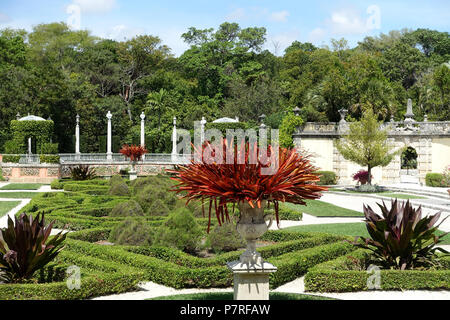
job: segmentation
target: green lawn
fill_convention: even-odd
[[[331,216],[336,217],[356,217],[363,216],[363,213],[356,211],[339,207],[329,203],[318,200],[306,200],[307,205],[305,206],[288,203],[282,204],[297,211],[319,217]]]
[[[369,196],[372,195],[377,195],[387,197],[402,199],[427,199],[427,197],[409,194],[401,193],[387,192],[389,191],[382,192],[370,193],[345,190],[335,188],[331,188],[328,190],[333,191],[342,192],[355,194],[364,194]]]
[[[154,298],[146,300],[233,300],[233,292],[227,292],[225,293],[205,293],[185,294],[181,294]],[[317,296],[301,294],[270,292],[270,300],[332,300],[334,299]]]
[[[290,227],[283,229],[287,231],[302,232],[322,232],[340,235],[357,236],[369,237],[369,235],[366,228],[365,223],[361,222],[362,223],[345,223],[325,224],[321,224],[300,226]],[[440,244],[450,244],[450,233],[442,239],[444,241]],[[439,236],[445,232],[439,231],[437,233]]]
[[[44,184],[34,183],[11,183],[9,184],[4,186],[0,188],[0,190],[37,190]]]
[[[0,192],[0,198],[7,198],[11,199],[24,198],[32,198],[38,195],[43,194],[42,192]]]
[[[427,197],[426,197],[415,195],[400,193],[395,193],[383,192],[381,193],[376,193],[377,195],[394,198],[403,199],[427,199]]]
[[[0,217],[2,217],[8,212],[15,207],[20,204],[20,201],[0,201]]]

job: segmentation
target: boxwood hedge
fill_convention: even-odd
[[[305,277],[305,290],[315,292],[341,292],[368,291],[367,280],[374,273],[370,273],[356,266],[363,265],[366,258],[367,250],[359,249],[347,255],[317,265],[309,270]],[[450,258],[442,258],[444,269],[428,270],[381,270],[380,277],[380,282],[381,290],[418,290],[425,289],[429,290],[438,289],[450,290]]]

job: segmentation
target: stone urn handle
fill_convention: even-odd
[[[271,225],[272,227],[273,221],[273,215],[271,214],[267,214],[263,216],[264,220],[265,221],[269,220],[269,224],[267,225],[267,229],[270,229]]]

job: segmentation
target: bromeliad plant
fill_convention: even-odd
[[[132,163],[136,163],[136,162],[141,160],[143,155],[147,153],[147,149],[144,147],[140,145],[129,145],[125,144],[119,152],[129,159]]]
[[[370,250],[374,262],[381,264],[384,268],[399,269],[429,268],[437,264],[436,253],[437,250],[447,253],[444,249],[435,247],[447,233],[438,236],[434,233],[438,230],[439,225],[435,225],[440,217],[440,212],[426,217],[422,217],[422,208],[414,209],[409,202],[398,203],[397,199],[392,201],[390,210],[383,201],[383,205],[378,204],[382,213],[382,217],[377,214],[368,206],[363,206],[367,230],[371,238],[357,237],[353,244],[358,247]]]
[[[79,166],[74,166],[69,168],[71,174],[71,178],[78,181],[89,180],[93,179],[96,177],[96,173],[94,168],[92,168],[87,165],[77,165]]]
[[[294,149],[279,148],[278,156],[270,156],[276,154],[270,145],[267,149],[267,154],[270,160],[263,164],[260,160],[252,161],[260,151],[256,144],[250,148],[249,144],[242,143],[238,150],[236,143],[234,147],[228,147],[227,140],[223,139],[215,148],[208,142],[204,143],[201,150],[195,149],[195,154],[189,165],[180,166],[173,170],[168,171],[173,174],[172,179],[180,183],[173,189],[178,193],[183,193],[188,202],[192,200],[209,200],[209,216],[208,233],[210,228],[211,216],[211,208],[214,208],[219,225],[230,220],[227,204],[233,203],[233,213],[235,204],[247,203],[253,208],[261,208],[263,203],[273,204],[278,225],[279,223],[278,209],[280,201],[306,205],[305,199],[316,199],[321,197],[321,191],[326,191],[326,187],[315,185],[320,180],[315,168],[306,157],[301,155]],[[277,169],[273,174],[264,175],[263,169],[275,165]],[[209,161],[204,157],[210,154],[223,161]]]
[[[62,243],[65,239],[66,235],[62,231],[50,238],[50,234],[53,226],[53,222],[45,227],[44,214],[39,214],[33,219],[32,215],[27,216],[24,212],[19,217],[15,217],[15,222],[8,216],[8,227],[0,229],[0,280],[4,282],[13,283],[25,282],[31,278],[35,272],[43,267],[55,258],[63,248]]]

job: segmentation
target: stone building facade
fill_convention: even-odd
[[[408,146],[414,148],[417,154],[417,170],[411,170],[401,169],[401,156],[397,155],[390,164],[385,167],[377,167],[372,170],[374,184],[391,184],[403,182],[418,183],[425,183],[425,175],[430,172],[436,172],[441,173],[450,163],[450,121],[434,122],[425,121],[421,122],[416,122],[413,117],[411,101],[408,101],[408,106],[404,121],[396,122],[392,120],[383,124],[380,129],[388,128],[388,136],[387,143],[393,146],[397,149]],[[337,175],[340,184],[355,184],[351,176],[360,169],[366,169],[358,164],[345,160],[335,147],[334,141],[340,138],[342,134],[348,131],[349,125],[345,120],[346,110],[340,109],[341,121],[337,123],[315,123],[309,122],[298,128],[293,137],[296,148],[311,154],[313,163],[322,170],[334,171]]]

